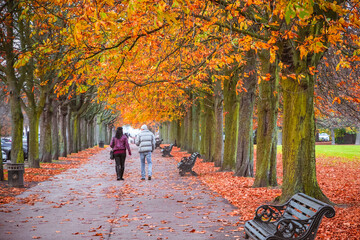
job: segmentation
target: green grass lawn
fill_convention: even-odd
[[[316,156],[326,156],[343,157],[351,159],[360,159],[360,145],[316,145],[315,148]],[[278,145],[278,153],[281,153],[282,148],[281,144],[279,147]]]

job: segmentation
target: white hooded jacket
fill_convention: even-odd
[[[148,130],[146,125],[143,125],[141,128],[141,132],[138,134],[135,140],[135,144],[140,147],[138,149],[140,153],[145,152],[152,152],[155,148],[155,137],[153,133],[152,132]]]

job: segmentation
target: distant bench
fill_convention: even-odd
[[[315,239],[316,234],[321,221],[324,215],[328,218],[331,218],[335,216],[335,211],[332,206],[306,195],[302,193],[297,193],[285,204],[280,206],[268,205],[263,205],[257,208],[254,219],[246,222],[245,225],[245,237],[247,240],[250,236],[253,239],[260,240],[264,239],[269,240],[298,239],[305,240]]]
[[[162,150],[162,156],[164,157],[168,156],[170,157],[174,157],[170,154],[172,150],[175,145],[176,144],[170,144],[169,146],[165,146]]]
[[[183,176],[187,173],[185,172],[190,172],[193,176],[197,176],[197,173],[192,170],[192,169],[195,164],[197,158],[201,156],[198,152],[194,152],[196,153],[192,153],[191,156],[187,157],[183,157],[179,163],[178,163],[177,167],[179,170],[180,177],[181,176]]]
[[[161,148],[160,145],[162,143],[163,139],[161,139],[157,138],[156,140],[155,138],[155,149],[159,147],[160,148]]]

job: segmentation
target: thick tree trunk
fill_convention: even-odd
[[[284,112],[283,139],[283,177],[282,194],[280,198],[281,202],[285,201],[298,192],[302,192],[308,195],[329,203],[329,199],[324,195],[319,186],[317,181],[316,174],[315,145],[314,88],[314,76],[307,74],[303,79],[293,79],[290,77],[282,81],[283,91]],[[300,74],[306,74],[303,70]]]
[[[270,81],[262,81],[259,85],[259,97],[257,113],[258,117],[257,139],[256,170],[255,179],[253,187],[261,187],[276,186],[277,184],[276,176],[277,144],[277,127],[278,105],[278,73],[276,70],[277,63],[271,64],[269,51],[267,51],[260,55],[262,75],[270,74]]]
[[[192,116],[193,116],[192,120],[193,132],[192,130],[193,136],[192,135],[193,141],[193,152],[199,152],[200,150],[199,145],[200,147],[200,138],[199,121],[200,117],[199,112],[199,103],[197,99],[194,104],[192,106]]]
[[[176,127],[177,131],[176,136],[177,136],[176,139],[176,144],[179,146],[176,146],[180,148],[181,146],[180,140],[181,138],[181,121],[179,120],[177,120],[177,129]]]
[[[68,152],[68,146],[67,129],[67,125],[68,107],[67,105],[65,106],[61,106],[61,115],[60,113],[61,121],[60,125],[61,127],[61,138],[62,147],[60,152],[60,156],[62,157],[66,157]]]
[[[5,71],[8,90],[10,94],[11,123],[12,129],[12,137],[11,162],[14,163],[24,163],[24,157],[22,137],[23,133],[23,115],[21,109],[21,98],[20,91],[22,84],[16,76],[14,66],[16,58],[15,54],[17,54],[14,50],[14,35],[15,23],[17,22],[14,18],[13,14],[15,14],[17,9],[15,1],[7,1],[2,10],[7,13],[6,18],[2,19],[4,23],[6,29],[2,29],[2,33],[6,40],[2,43],[4,46],[5,53],[6,54],[2,53],[2,60],[5,56],[5,61],[1,62],[6,64]]]
[[[214,126],[215,122],[214,121],[214,114],[213,101],[210,96],[206,96],[203,100],[203,104],[204,118],[203,124],[201,129],[204,134],[201,139],[203,151],[203,152],[202,156],[205,161],[213,162],[214,142],[214,129],[210,126]]]
[[[224,80],[224,94],[225,128],[225,134],[224,151],[223,162],[221,170],[226,171],[232,171],[235,167],[237,145],[238,123],[238,119],[239,105],[237,101],[236,92],[236,88],[238,77],[238,72],[234,73],[232,78]]]
[[[52,140],[51,127],[52,113],[51,104],[51,100],[49,100],[46,104],[43,112],[41,118],[42,118],[41,125],[41,153],[42,151],[41,158],[41,162],[51,163],[52,161]]]
[[[332,143],[330,144],[335,145],[335,135],[334,128],[331,128],[331,141]]]
[[[215,167],[220,167],[222,166],[224,150],[223,131],[224,131],[223,120],[223,99],[224,101],[223,93],[221,87],[221,80],[217,79],[215,83],[214,96],[215,123],[215,127],[214,131],[216,132],[215,136],[214,145],[214,163]]]
[[[74,153],[78,153],[79,149],[79,136],[78,138],[79,132],[79,118],[78,114],[74,113],[73,114],[73,121],[72,126],[73,124],[72,131],[72,136],[73,142],[72,140],[73,146],[73,151]],[[105,138],[103,137],[102,141],[105,141]]]
[[[69,111],[69,113],[67,115],[67,145],[68,147],[67,154],[70,154],[74,152],[73,149],[73,119],[72,115],[73,115],[71,111]]]
[[[255,52],[247,52],[247,57],[248,61],[245,67],[244,73],[249,76],[244,77],[244,81],[243,86],[247,91],[242,91],[239,95],[239,115],[238,138],[236,156],[236,163],[235,176],[252,177],[254,176],[253,170],[254,152],[253,127],[253,115],[255,100],[255,92],[257,83],[256,66],[256,57]]]
[[[58,122],[59,118],[59,104],[54,102],[52,108],[52,121],[51,125],[52,129],[51,131],[52,139],[52,159],[57,160],[58,160],[59,156],[60,156],[59,143],[59,126]]]
[[[29,147],[28,155],[28,159],[29,167],[34,168],[38,168],[40,167],[39,146],[39,128],[40,118],[39,114],[33,111],[28,111],[29,127],[29,142],[28,149]]]
[[[188,121],[187,114],[183,117],[182,122],[183,120],[182,131],[181,148],[183,151],[187,151],[188,147],[187,137],[188,137],[187,133],[188,127]]]
[[[187,129],[187,151],[191,153],[193,152],[193,134],[192,117],[192,110],[190,107],[187,112],[187,124],[188,122]]]
[[[11,163],[23,163],[24,161],[23,143],[22,139],[23,131],[23,115],[21,110],[20,99],[20,94],[19,90],[17,90],[15,86],[14,86],[10,93],[11,118],[12,134],[11,158]]]

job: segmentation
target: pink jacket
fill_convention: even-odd
[[[131,155],[131,152],[126,135],[121,135],[123,136],[119,139],[113,137],[110,144],[110,147],[113,148],[114,153],[116,153],[116,151],[121,150],[126,151],[127,148],[129,155]]]

